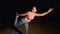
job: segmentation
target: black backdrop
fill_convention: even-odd
[[[41,20],[42,19],[45,21],[50,22],[48,23],[54,25],[59,26],[60,24],[60,17],[59,19],[60,15],[60,4],[59,0],[44,0],[46,1],[42,0],[22,0],[10,1],[12,0],[8,1],[2,1],[4,0],[0,1],[1,2],[0,5],[0,25],[1,27],[4,26],[12,25],[14,23],[15,15],[16,12],[20,13],[24,13],[28,11],[29,10],[31,10],[33,6],[36,6],[38,11],[36,12],[38,13],[42,13],[46,11],[47,11],[47,9],[51,7],[52,8],[56,8],[53,10],[54,11],[50,13],[40,19]],[[38,19],[40,17],[36,18],[37,20],[34,21],[40,20]],[[44,23],[45,23],[45,22],[44,21]]]
[[[54,10],[50,13],[46,15],[43,17],[39,17],[34,20],[35,22],[36,20],[39,24],[38,19],[39,21],[42,20],[47,22],[43,22],[45,23],[49,22],[47,23],[50,24],[51,26],[51,24],[55,26],[59,26],[60,22],[60,17],[59,19],[60,15],[60,4],[59,0],[18,0],[20,1],[16,1],[16,11],[19,13],[23,13],[27,12],[27,11],[32,9],[33,6],[36,6],[37,8],[37,13],[41,13],[45,12],[50,8],[54,8]],[[41,24],[41,23],[40,22],[40,24]]]

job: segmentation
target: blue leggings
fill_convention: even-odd
[[[15,20],[15,24],[14,25],[15,27],[20,26],[24,24],[25,28],[25,34],[28,34],[28,24],[24,18],[23,18],[19,20],[18,19],[17,17]]]

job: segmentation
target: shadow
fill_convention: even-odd
[[[20,31],[19,30],[19,29],[13,25],[9,27],[14,30],[13,33],[15,31],[19,33],[20,34],[24,34]]]

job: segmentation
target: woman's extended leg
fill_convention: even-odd
[[[17,27],[19,26],[18,19],[19,18],[15,18],[15,21],[13,29],[21,34],[24,34],[20,31],[19,30]]]

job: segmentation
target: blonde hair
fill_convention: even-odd
[[[35,6],[31,9],[36,9],[36,6]]]

